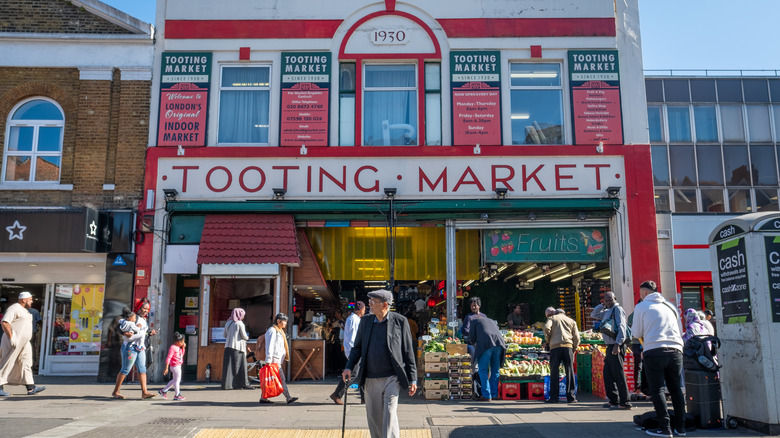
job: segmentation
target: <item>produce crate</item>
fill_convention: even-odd
[[[426,352],[424,355],[424,362],[427,363],[432,362],[430,363],[437,362],[448,362],[449,354],[446,352]]]
[[[426,400],[448,400],[450,396],[450,392],[447,388],[447,390],[424,390],[423,393]]]
[[[423,386],[424,390],[428,390],[449,389],[449,380],[443,379],[425,379],[423,382]]]
[[[521,400],[521,382],[517,381],[506,381],[499,383],[499,397],[503,400]]]
[[[446,362],[430,362],[426,361],[424,365],[424,370],[427,374],[427,372],[438,372],[445,373],[449,370]]]
[[[450,355],[467,355],[468,353],[466,344],[446,344],[445,347],[446,352]]]
[[[544,382],[527,382],[528,392],[528,400],[545,400]]]

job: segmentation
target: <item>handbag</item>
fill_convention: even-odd
[[[262,397],[264,399],[275,397],[283,393],[284,389],[281,380],[279,372],[279,364],[273,363],[269,363],[262,367],[259,373],[259,379],[261,383]]]
[[[617,333],[618,327],[615,320],[614,315],[615,310],[614,307],[612,313],[608,319],[601,322],[598,327],[599,332],[612,338],[617,340]],[[623,344],[630,344],[632,337],[630,326],[626,325],[626,332]]]

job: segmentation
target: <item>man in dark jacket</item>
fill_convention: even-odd
[[[371,314],[364,316],[361,320],[350,356],[342,376],[345,381],[351,380],[353,368],[359,360],[361,365],[358,371],[357,382],[364,388],[368,426],[372,438],[399,437],[400,431],[397,414],[398,399],[401,388],[407,389],[410,396],[414,395],[417,389],[415,356],[408,319],[399,314],[388,311],[393,299],[391,291],[378,290],[368,293]]]
[[[474,358],[478,361],[479,375],[482,387],[482,395],[476,399],[479,401],[490,401],[498,398],[498,390],[499,370],[502,364],[505,360],[506,349],[506,345],[502,335],[495,321],[485,317],[472,319],[469,334],[469,342],[475,346]]]

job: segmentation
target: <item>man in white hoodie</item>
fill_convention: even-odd
[[[683,344],[680,327],[680,319],[674,306],[665,299],[657,290],[656,282],[646,281],[640,285],[641,302],[635,308],[632,329],[632,335],[643,342],[643,365],[647,378],[650,393],[659,423],[659,428],[646,430],[647,435],[662,437],[673,437],[672,426],[676,435],[685,437],[685,401],[681,386],[681,380],[683,357]],[[664,392],[664,386],[670,392],[675,415],[671,425]]]

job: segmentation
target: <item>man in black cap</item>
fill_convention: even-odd
[[[400,437],[400,430],[397,414],[398,399],[401,388],[407,389],[410,396],[414,395],[417,389],[415,356],[408,320],[400,314],[388,311],[393,300],[392,292],[385,290],[379,290],[368,293],[371,314],[362,318],[353,347],[343,374],[343,379],[348,382],[352,377],[352,371],[359,360],[362,366],[357,371],[357,381],[365,390],[366,410],[369,430],[372,438]]]
[[[361,301],[357,301],[352,314],[346,320],[345,325],[343,343],[344,353],[348,360],[352,350],[361,320],[365,313],[365,303]],[[346,382],[341,378],[337,387],[330,397],[334,402],[339,405],[343,404],[341,399],[345,394],[347,390],[347,385],[353,382]],[[360,361],[355,364],[356,375],[359,373]],[[363,390],[361,386],[361,400],[364,400]]]

